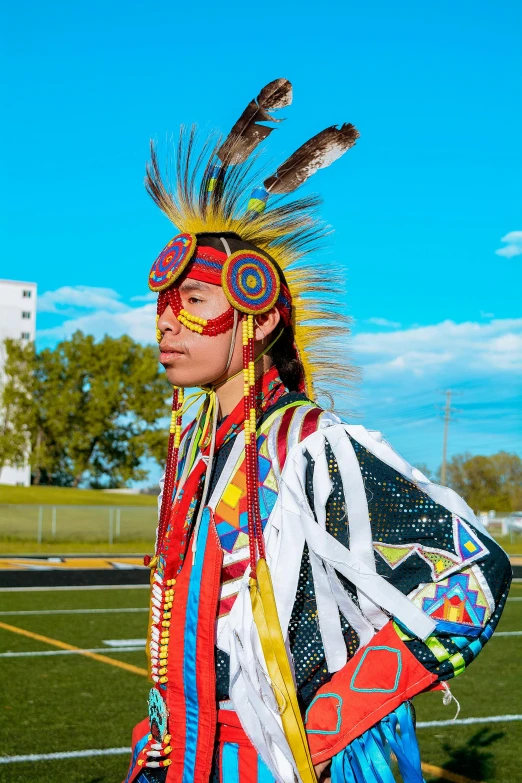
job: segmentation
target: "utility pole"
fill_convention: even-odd
[[[443,447],[441,470],[441,483],[444,487],[446,484],[447,462],[447,446],[449,422],[450,422],[452,410],[451,405],[451,397],[452,393],[451,390],[446,390],[445,394],[446,396],[446,403],[444,409],[444,424]]]

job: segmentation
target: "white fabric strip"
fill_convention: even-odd
[[[330,585],[330,580],[321,560],[314,552],[310,551],[309,555],[314,583],[317,611],[317,618],[328,668],[330,672],[338,671],[347,663],[347,651],[342,630],[337,602]],[[314,499],[317,522],[322,529],[326,528],[326,504],[333,487],[327,471],[317,469],[317,463],[314,467],[313,482]],[[316,457],[321,465],[324,463],[324,445],[321,454]]]
[[[332,592],[329,579],[321,560],[315,552],[310,551],[309,556],[312,572],[317,611],[317,619],[322,640],[328,671],[333,672],[340,670],[347,662],[347,650],[341,627],[339,611],[336,599]]]
[[[317,524],[309,507],[306,498],[304,483],[306,465],[305,450],[317,451],[320,446],[320,439],[324,437],[323,432],[317,432],[307,438],[292,451],[288,458],[282,477],[279,496],[276,506],[280,504],[286,526],[290,518],[297,517],[297,524],[301,523],[310,550],[315,552],[325,563],[329,563],[340,573],[352,582],[368,599],[394,616],[417,636],[424,639],[434,630],[435,623],[412,603],[408,598],[379,575]]]
[[[236,629],[231,633],[230,646],[230,698],[239,717],[243,728],[252,743],[275,778],[282,783],[301,783],[289,746],[283,731],[281,721],[270,684],[256,628],[253,619],[248,585],[244,584],[234,606],[240,613]]]
[[[220,599],[222,599],[238,593],[243,576],[241,576],[227,582],[222,585],[220,593]]]
[[[365,488],[358,461],[348,436],[343,425],[327,429],[324,434],[329,443],[335,457],[342,483],[348,520],[350,551],[363,562],[372,571],[376,571],[371,527]],[[380,629],[388,622],[388,618],[380,608],[366,598],[363,592],[358,591],[359,604],[363,614],[367,617],[376,629]]]
[[[305,406],[296,407],[288,430],[287,441],[287,454],[301,440],[301,428],[305,415],[312,410],[314,406]]]
[[[361,612],[347,593],[341,583],[334,569],[330,564],[326,564],[326,569],[330,582],[330,587],[335,598],[340,611],[359,637],[358,649],[370,642],[374,635],[375,631],[372,625],[369,621]]]
[[[366,644],[374,634],[374,627],[363,615],[343,587],[332,565],[326,564],[326,572],[328,576],[330,589],[339,609],[355,631],[359,638],[359,646]],[[321,446],[316,453],[314,461],[313,482],[314,509],[317,521],[322,529],[326,530],[326,505],[333,487],[329,474],[323,439]],[[325,437],[328,437],[328,430],[325,430]]]

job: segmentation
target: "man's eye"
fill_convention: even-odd
[[[202,300],[196,297],[189,297],[189,301],[188,299],[189,304],[197,304],[202,302]]]

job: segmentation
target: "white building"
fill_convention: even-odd
[[[34,341],[36,332],[36,307],[37,287],[35,283],[24,282],[0,279],[0,380],[5,357],[3,343],[6,338],[19,339],[26,341]],[[0,484],[21,485],[29,486],[30,482],[30,466],[18,469],[6,467],[0,470]]]

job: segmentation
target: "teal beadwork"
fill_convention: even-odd
[[[314,734],[333,735],[339,733],[342,721],[341,710],[343,702],[342,697],[334,693],[325,693],[318,695],[313,699],[305,713],[305,724],[306,724],[310,710],[317,700],[324,698],[329,698],[331,697],[337,699],[337,724],[335,729],[323,731],[315,729],[306,730],[308,734]]]
[[[402,660],[401,651],[384,645],[380,646],[373,646],[366,649],[361,658],[350,681],[350,689],[357,692],[371,692],[392,693],[397,690],[402,669]],[[394,684],[392,688],[360,688],[355,686],[355,681],[360,670],[368,654],[374,650],[385,650],[396,654],[398,663],[396,675]]]

